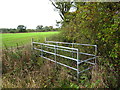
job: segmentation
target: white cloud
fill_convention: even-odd
[[[27,26],[27,28],[36,28],[37,25],[41,25],[48,26],[46,25],[50,26],[49,25],[55,26],[56,22],[56,20],[61,20],[60,16],[59,16],[58,12],[54,11],[54,7],[49,0],[0,0],[0,28],[15,28],[19,25],[21,24]]]

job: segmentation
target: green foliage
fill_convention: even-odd
[[[7,28],[0,28],[0,31],[3,33],[14,33],[18,32],[17,29]]]
[[[79,87],[79,86],[73,83],[70,83],[70,87],[68,88],[74,88],[78,89]]]
[[[106,63],[106,65],[110,66],[115,69],[115,72],[119,72],[120,68],[120,12],[118,7],[120,7],[120,3],[116,2],[101,3],[99,2],[87,2],[85,3],[79,2],[74,3],[76,4],[77,10],[74,12],[67,12],[65,15],[66,19],[67,17],[67,21],[65,20],[63,20],[61,29],[62,31],[62,33],[59,40],[65,41],[68,42],[86,43],[89,44],[96,44],[98,47],[98,55],[102,57],[103,57],[103,61],[100,61]],[[111,82],[110,78],[109,80],[108,78],[109,82]],[[88,51],[91,53],[92,53],[92,51]],[[116,81],[114,81],[117,85]],[[113,82],[112,85],[114,85]],[[85,51],[84,49],[83,51]],[[109,71],[109,68],[108,69]],[[109,84],[110,86],[110,83]]]
[[[42,32],[55,31],[59,31],[56,29],[52,27],[54,26],[47,26],[43,27],[42,25],[39,25],[37,26],[35,31],[38,32]]]
[[[67,19],[63,19],[62,26],[61,28],[62,32],[59,36],[55,36],[51,38],[48,39],[50,39],[58,41],[71,42],[83,43],[96,44],[98,45],[98,53],[99,57],[97,62],[98,66],[97,68],[97,66],[90,71],[92,72],[91,77],[88,73],[86,74],[82,73],[79,80],[80,82],[81,83],[77,84],[73,81],[72,80],[74,79],[69,79],[69,71],[66,69],[59,68],[60,70],[58,71],[54,69],[53,70],[54,65],[48,62],[49,63],[45,65],[41,65],[44,63],[41,58],[37,61],[37,65],[36,63],[35,65],[36,61],[35,57],[29,58],[29,53],[23,52],[24,51],[13,52],[9,53],[5,51],[3,52],[4,54],[3,60],[4,74],[8,74],[6,73],[11,70],[11,71],[7,77],[7,75],[3,76],[3,81],[6,82],[3,87],[13,87],[11,86],[18,87],[30,87],[28,86],[35,87],[44,87],[44,88],[49,87],[53,87],[74,88],[84,87],[89,88],[99,88],[103,87],[109,88],[107,87],[113,88],[118,87],[120,82],[119,78],[120,62],[120,42],[119,38],[120,32],[120,14],[119,10],[120,4],[112,2],[108,3],[101,3],[89,2],[85,3],[77,2],[76,3],[77,10],[74,12],[68,12],[68,11],[64,13],[64,17]],[[40,66],[43,68],[33,69],[38,66]],[[6,41],[10,41],[7,38],[11,38],[7,36],[6,40]],[[62,4],[58,3],[58,5],[65,6]],[[28,42],[31,39],[27,39],[24,37]],[[29,33],[28,36],[33,37]],[[92,49],[88,52],[92,53]],[[29,77],[25,75],[28,73]],[[82,47],[81,50],[85,51]],[[20,64],[16,64],[16,62],[19,63],[20,61]],[[65,62],[68,64],[71,62]],[[36,71],[41,73],[35,73]],[[38,35],[33,35],[36,36]],[[17,66],[18,68],[15,67]],[[47,72],[50,71],[49,73]],[[16,84],[17,81],[17,86]]]
[[[26,32],[43,32],[54,31],[58,31],[58,28],[53,28],[53,26],[47,26],[43,27],[42,25],[39,25],[35,28],[37,29],[25,29],[27,28],[23,25],[19,25],[17,28],[17,29],[12,28],[14,29],[10,28],[0,28],[0,32],[5,33],[13,33]]]
[[[35,28],[38,29],[42,29],[43,27],[43,25],[39,25]]]
[[[16,33],[16,31],[12,30],[11,29],[10,33]]]
[[[70,42],[76,42],[83,43],[96,44],[98,45],[98,49],[99,55],[110,58],[112,63],[116,63],[116,64],[120,65],[119,61],[120,62],[119,58],[120,58],[119,52],[120,50],[120,39],[119,41],[120,35],[119,37],[120,31],[120,20],[119,15],[120,17],[120,11],[119,13],[118,7],[120,7],[120,5],[119,3],[115,3],[109,2],[111,3],[87,3],[84,5],[77,4],[78,9],[74,12],[67,12],[69,13],[65,16],[69,18],[69,23],[65,23],[65,21],[63,21],[64,25],[62,26],[63,34],[64,39],[65,39]],[[116,62],[117,60],[117,64]]]
[[[18,25],[17,30],[18,28],[19,32],[28,32],[26,30],[26,26],[22,25]]]

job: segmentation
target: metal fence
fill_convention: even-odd
[[[96,65],[96,59],[97,55],[96,57],[97,51],[97,45],[84,44],[74,43],[60,42],[50,41],[46,41],[45,39],[45,43],[34,42],[32,38],[32,45],[34,50],[37,50],[41,52],[39,56],[40,56],[45,59],[49,60],[56,63],[57,64],[59,64],[66,67],[76,71],[77,73],[77,81],[79,78],[79,74],[92,68],[93,67],[88,67],[88,68],[81,71],[79,69],[80,64],[85,63],[87,63],[93,65],[93,66]],[[95,53],[96,54],[92,54],[80,52],[78,48],[74,48],[74,45],[77,45],[90,46],[94,47]],[[56,58],[57,56],[71,60],[78,62],[76,64],[77,68],[72,67],[68,65],[61,63],[57,61],[56,62]],[[63,55],[57,53],[58,50],[67,52],[76,53],[76,58],[71,55],[71,57],[70,57]],[[80,60],[79,57],[80,54],[91,56],[93,57],[91,58],[89,58],[85,60]],[[54,55],[54,59],[51,59],[43,55],[43,53],[47,53],[53,55]],[[61,46],[58,44],[68,44],[73,46],[71,47]],[[53,49],[54,51],[52,52],[48,50],[44,50],[44,48],[42,47]],[[33,45],[41,45],[39,46],[41,47],[37,48]],[[94,63],[89,61],[93,61],[94,59]],[[52,44],[49,44],[50,43]]]

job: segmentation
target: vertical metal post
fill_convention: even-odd
[[[57,47],[56,48],[56,52],[57,54],[57,49],[59,48]],[[56,43],[56,46],[59,46],[58,45],[58,43]]]
[[[79,79],[79,50],[77,50],[77,82]]]
[[[43,56],[43,46],[42,48],[43,44],[41,44],[41,56]]]
[[[72,59],[73,57],[73,48],[72,50]],[[75,44],[72,43],[72,49],[74,46],[73,45]]]
[[[55,58],[54,56],[55,60],[55,68],[57,66],[56,59],[56,44],[54,47]]]
[[[97,56],[97,44],[95,47],[95,56]],[[95,66],[97,64],[96,59],[95,57]]]
[[[94,66],[95,70],[94,68],[95,72],[95,78],[97,76],[96,71],[97,73],[97,68],[96,57],[95,59],[95,68]],[[95,45],[95,58],[97,55],[97,45]]]

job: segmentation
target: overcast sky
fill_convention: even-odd
[[[0,0],[0,28],[17,28],[18,25],[24,25],[28,28],[30,28],[35,29],[37,25],[50,26],[54,26],[55,28],[56,24],[56,19],[57,21],[61,20],[61,19],[57,11],[54,11],[54,7],[49,0]]]

